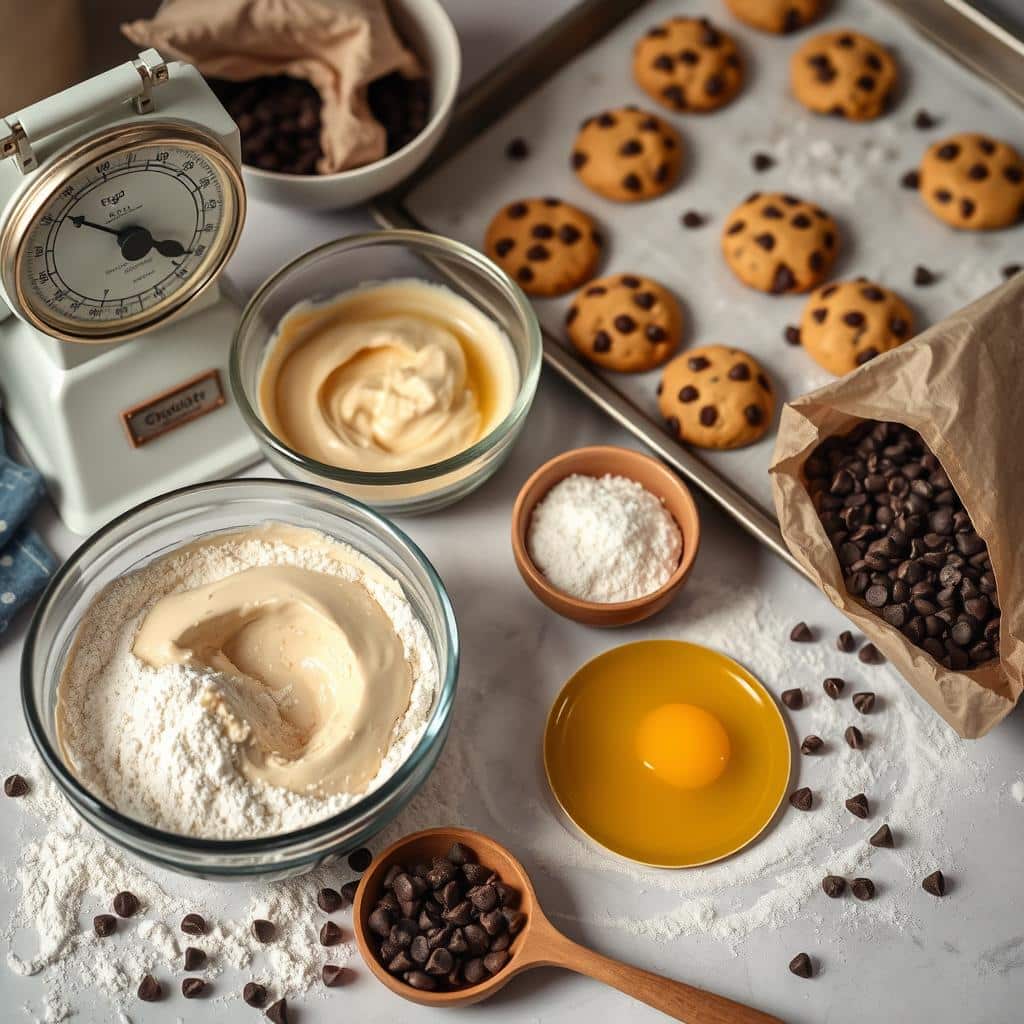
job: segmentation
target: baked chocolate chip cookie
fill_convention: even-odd
[[[576,296],[566,315],[567,332],[575,348],[587,359],[607,369],[622,372],[643,372],[661,365],[678,349],[683,334],[684,318],[678,302],[663,285],[647,277],[627,273],[612,275],[592,281]]]
[[[739,279],[750,287],[773,294],[808,291],[825,280],[839,250],[839,231],[833,219],[821,208],[790,194],[754,192],[727,217],[722,236],[722,248],[726,261]]]
[[[733,38],[705,18],[675,17],[653,27],[634,45],[633,72],[636,81],[653,99],[675,111],[706,112],[716,110],[731,101],[741,89],[744,76],[742,57]]]
[[[775,402],[771,384],[764,370],[754,357],[739,349],[720,345],[708,345],[682,353],[665,366],[658,392],[659,408],[672,434],[687,443],[709,448],[730,449],[748,445],[763,436],[772,422]]]
[[[862,277],[855,280],[831,283],[810,294],[803,312],[800,327],[800,341],[810,356],[825,369],[838,376],[847,373],[878,355],[899,346],[914,334],[913,316],[908,306],[896,293]]]
[[[593,276],[601,256],[603,241],[595,223],[589,215],[575,206],[553,197],[517,200],[502,208],[491,221],[485,237],[485,252],[529,294],[540,296],[559,295],[578,287]]]
[[[825,6],[825,0],[726,0],[726,5],[737,18],[749,25],[760,30],[773,33],[789,33],[800,29],[818,18]]]
[[[679,133],[660,117],[635,107],[625,107],[603,112],[585,120],[575,141],[571,157],[571,165],[583,183],[594,192],[613,200],[627,202],[649,199],[662,194],[674,185],[679,176],[683,158],[683,145]]]
[[[815,113],[835,115],[858,121],[874,119],[884,113],[898,81],[898,67],[892,55],[879,43],[866,35],[850,30],[840,30],[817,35],[803,43],[793,54],[790,66],[791,86],[796,99]]]
[[[1004,228],[1017,222],[1024,214],[1024,161],[1019,153],[1007,143],[982,134],[960,133],[936,142],[926,151],[919,167],[918,186],[925,203],[936,217],[955,228],[981,230]]]

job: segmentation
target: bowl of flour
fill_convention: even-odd
[[[452,709],[459,659],[455,618],[443,584],[421,551],[394,526],[360,504],[317,487],[280,480],[239,480],[205,484],[170,493],[131,510],[90,537],[65,564],[40,602],[26,640],[22,668],[23,703],[30,733],[47,767],[73,806],[106,837],[151,862],[204,877],[278,877],[298,873],[363,844],[393,818],[427,778],[445,741]]]

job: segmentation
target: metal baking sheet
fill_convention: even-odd
[[[585,0],[475,87],[462,101],[444,144],[420,174],[376,204],[375,213],[385,225],[425,228],[479,246],[493,212],[516,197],[554,194],[591,212],[601,223],[609,243],[601,273],[635,271],[659,279],[677,293],[690,320],[685,345],[719,342],[748,349],[769,369],[781,400],[796,397],[832,379],[801,350],[783,343],[784,326],[799,321],[805,296],[766,296],[740,285],[720,257],[719,234],[729,211],[752,190],[792,192],[827,208],[840,223],[844,243],[833,277],[868,276],[898,290],[912,305],[920,330],[1000,283],[1002,266],[1024,258],[1024,228],[985,233],[956,232],[935,220],[899,181],[933,139],[958,130],[986,131],[1018,144],[1024,141],[1024,47],[1007,31],[961,0],[837,0],[821,23],[795,36],[768,36],[747,28],[706,0]],[[796,567],[781,538],[772,508],[768,475],[775,430],[755,445],[734,452],[694,452],[671,439],[659,422],[654,392],[659,374],[619,375],[595,371],[568,349],[561,326],[570,297],[533,300],[544,331],[545,362],[714,499],[773,550]],[[709,115],[672,115],[656,105],[631,79],[632,45],[651,25],[673,15],[710,13],[736,37],[748,58],[746,88],[732,105]],[[568,167],[568,156],[581,119],[590,114],[629,103],[648,107],[673,121],[682,133],[689,152],[681,183],[663,197],[644,203],[615,204],[586,190]],[[904,84],[891,112],[880,120],[861,124],[811,115],[789,95],[788,56],[810,33],[842,26],[866,32],[892,48],[900,60]],[[941,279],[929,289],[912,286],[912,272],[918,263],[937,271]],[[529,141],[530,158],[512,163],[503,151],[514,136]],[[689,208],[711,217],[702,229],[683,230],[678,217]],[[940,119],[932,132],[914,129],[914,115],[923,107]],[[765,174],[752,171],[753,153],[769,153],[777,163]]]

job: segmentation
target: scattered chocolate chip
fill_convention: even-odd
[[[183,917],[180,923],[180,928],[182,932],[188,935],[197,936],[205,934],[207,929],[206,922],[202,916],[196,913],[189,913]]]
[[[838,635],[836,643],[837,649],[844,653],[849,653],[853,651],[855,645],[852,633],[844,630]]]
[[[776,162],[772,156],[766,153],[760,152],[752,154],[751,162],[753,169],[757,172],[764,172],[775,166]]]
[[[243,1001],[248,1005],[255,1008],[259,1008],[264,1005],[268,997],[268,992],[265,986],[261,984],[253,982],[245,983],[242,995]]]
[[[869,664],[874,664],[881,663],[884,659],[881,653],[874,644],[869,642],[862,646],[858,652],[858,658],[862,663]]]
[[[794,710],[802,708],[804,703],[802,690],[798,688],[786,689],[781,694],[781,700],[787,707]]]
[[[682,215],[680,219],[683,226],[689,229],[694,229],[702,227],[707,221],[706,216],[694,210],[688,210]]]
[[[337,945],[341,940],[343,935],[342,930],[335,922],[328,920],[322,925],[319,935],[320,944],[324,946],[330,946]]]
[[[814,754],[821,750],[824,745],[822,739],[816,735],[811,734],[805,737],[801,743],[800,748],[802,754],[809,755]]]
[[[330,987],[337,987],[345,983],[348,973],[346,968],[342,966],[328,963],[323,965],[322,970],[322,979],[325,986]]]
[[[920,184],[920,176],[918,170],[909,170],[901,177],[901,185],[905,188],[911,190],[915,190],[919,188]]]
[[[1019,273],[1024,267],[1024,265],[1018,264],[1009,264],[1002,267],[1001,271],[1002,275],[1005,279],[1009,279]]]
[[[191,972],[200,970],[206,965],[208,957],[205,951],[196,947],[188,946],[184,952],[184,966],[186,971]]]
[[[913,278],[913,283],[917,286],[925,287],[934,284],[938,279],[937,275],[922,264],[915,267]]]
[[[937,897],[941,897],[945,895],[946,887],[944,875],[940,870],[936,870],[925,878],[922,882],[922,888],[928,893]]]
[[[146,974],[142,980],[138,988],[138,998],[145,1002],[155,1002],[161,999],[163,994],[162,985],[150,974]]]
[[[857,817],[861,819],[866,819],[870,812],[867,797],[862,793],[858,793],[845,801],[845,805],[848,810]]]
[[[136,896],[132,893],[128,891],[121,891],[114,896],[113,903],[113,910],[120,918],[128,918],[136,914],[139,909],[139,902]]]
[[[787,325],[784,329],[783,335],[786,342],[791,345],[796,346],[801,345],[801,336],[799,327],[792,325]]]
[[[841,695],[845,685],[845,680],[838,677],[828,677],[823,682],[823,688],[826,694],[834,700],[838,699]]]
[[[834,899],[840,897],[845,891],[846,887],[846,883],[845,879],[839,876],[831,875],[826,875],[822,882],[822,889],[827,896]]]
[[[789,969],[791,973],[801,978],[808,979],[812,977],[813,973],[813,964],[807,953],[801,952],[791,959],[789,965]]]
[[[864,745],[864,737],[860,730],[855,726],[851,725],[844,732],[844,738],[849,746],[853,749],[862,749]]]
[[[875,884],[868,878],[859,877],[853,879],[850,884],[851,891],[858,900],[865,901],[873,899],[875,895]]]
[[[274,1024],[289,1024],[289,1018],[287,1002],[286,998],[281,998],[269,1006],[265,1012],[266,1017]]]
[[[935,127],[939,124],[939,120],[936,118],[925,109],[919,109],[916,113],[914,119],[914,127],[919,130],[929,130]]]
[[[340,909],[343,904],[343,899],[340,893],[335,889],[328,887],[323,887],[317,892],[316,901],[321,910],[328,914],[333,913]]]
[[[117,919],[113,915],[107,914],[101,914],[94,917],[93,922],[94,931],[97,936],[101,938],[109,937],[117,930]]]
[[[810,811],[813,801],[812,791],[807,787],[801,787],[790,794],[789,799],[790,804],[795,808],[802,811]]]
[[[516,137],[509,141],[506,147],[505,152],[507,158],[514,160],[522,160],[528,158],[530,150],[527,142],[522,137]]]
[[[256,919],[252,922],[251,929],[252,933],[259,943],[268,943],[274,940],[276,936],[276,927],[271,921],[264,919]]]
[[[203,995],[207,987],[207,983],[204,979],[196,977],[185,977],[181,983],[181,991],[184,998],[189,999],[199,998]]]
[[[852,698],[853,705],[861,714],[869,714],[873,710],[875,703],[875,693],[868,691],[855,693]]]
[[[885,823],[869,838],[870,845],[879,848],[892,848],[894,845],[894,839],[889,825]]]
[[[788,638],[793,642],[809,642],[813,640],[813,636],[812,632],[805,622],[799,621],[792,629]]]
[[[19,798],[25,796],[29,791],[29,787],[25,778],[19,774],[13,774],[4,779],[4,791],[6,796],[12,798]]]

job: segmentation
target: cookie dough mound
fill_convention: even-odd
[[[825,0],[726,0],[726,5],[738,19],[759,30],[778,34],[796,31],[816,20],[821,14],[825,6]]]
[[[654,100],[675,111],[706,112],[716,110],[730,102],[741,90],[744,78],[743,60],[734,39],[705,18],[675,17],[653,27],[634,45],[633,72],[635,80]]]
[[[841,116],[851,120],[862,121],[876,118],[885,112],[898,81],[898,69],[895,59],[882,45],[870,37],[850,29],[818,34],[804,43],[793,54],[790,65],[791,85],[794,96],[806,107],[815,113]]]
[[[577,135],[571,157],[571,165],[582,182],[594,192],[612,200],[630,202],[653,198],[669,190],[678,180],[683,159],[683,144],[679,133],[663,119],[646,111],[631,106],[606,111],[586,119]]]
[[[642,372],[659,366],[674,354],[681,342],[684,326],[683,312],[673,295],[661,283],[646,277],[627,273],[608,276],[591,282],[574,300],[566,316],[567,331],[574,347],[587,359],[607,369],[622,372]]]
[[[790,194],[754,192],[727,217],[722,236],[722,248],[726,261],[737,277],[748,286],[767,293],[778,294],[809,291],[826,279],[839,249],[839,232],[834,220],[821,208]]]
[[[960,133],[934,143],[925,153],[919,168],[919,191],[926,205],[937,218],[956,228],[974,230],[990,230],[1011,226],[1024,216],[1024,159],[1011,145],[988,136],[974,133]]]
[[[771,426],[776,402],[768,376],[755,358],[742,350],[720,345],[710,345],[693,349],[678,356],[665,366],[658,392],[659,408],[672,435],[687,443],[706,448],[731,449],[747,445],[761,438]]]
[[[485,252],[529,294],[539,296],[559,295],[578,287],[593,276],[600,260],[603,242],[595,223],[589,215],[575,206],[553,197],[517,200],[502,208],[491,221],[485,236]]]
[[[873,358],[900,345],[914,334],[913,316],[908,306],[896,293],[862,277],[854,280],[831,283],[810,294],[802,316],[800,327],[800,340],[809,355],[826,370],[838,376],[849,372]]]

